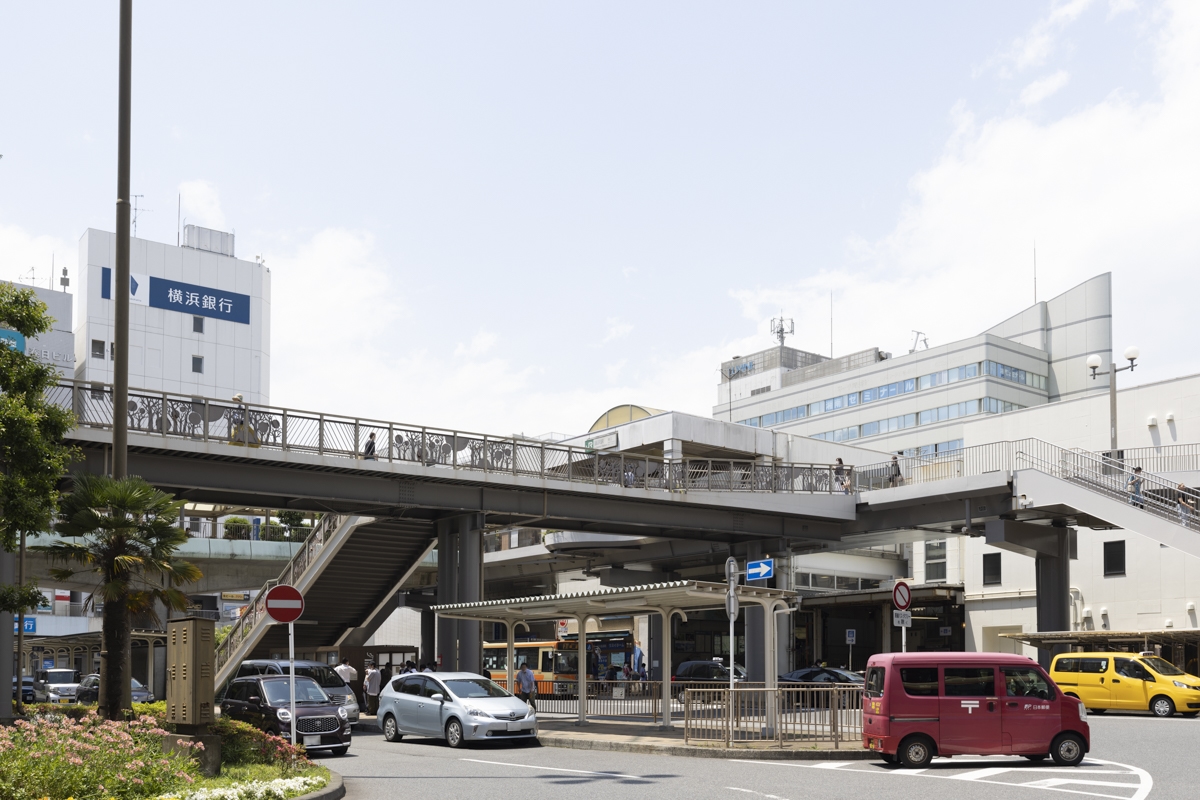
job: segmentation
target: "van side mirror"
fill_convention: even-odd
[[[257,696],[252,696],[248,698],[248,704],[252,706],[259,706],[261,703],[261,698]]]
[[[445,698],[442,693],[435,693],[431,695],[430,699],[440,702],[444,702]]]

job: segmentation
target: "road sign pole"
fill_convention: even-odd
[[[907,628],[902,626],[902,653],[907,653],[906,644],[906,634]]]
[[[297,725],[295,691],[295,661],[294,638],[294,622],[288,622],[289,648],[289,663],[290,707],[291,720],[290,724],[291,738],[291,743],[293,747],[296,745],[296,731]]]

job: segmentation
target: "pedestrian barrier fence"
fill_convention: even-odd
[[[632,718],[657,723],[665,718],[663,706],[662,682],[633,680],[594,680],[588,679],[585,715],[590,718]],[[576,679],[537,680],[536,706],[539,713],[550,714],[577,715],[579,710],[578,701],[578,684]],[[710,688],[714,686],[713,682],[683,682],[673,681],[668,683],[670,706],[674,719],[678,720],[684,710],[687,689]],[[501,677],[492,680],[507,689],[507,678]],[[741,684],[762,687],[761,683]]]
[[[333,534],[337,531],[345,517],[330,513],[324,515],[288,563],[278,578],[267,582],[260,590],[253,602],[246,606],[240,617],[230,626],[228,635],[216,646],[216,664],[218,672],[238,650],[240,645],[251,636],[258,623],[269,623],[266,612],[266,591],[277,584],[295,585]]]
[[[233,446],[341,457],[361,461],[411,462],[426,466],[533,477],[549,480],[610,485],[656,491],[696,491],[841,493],[853,484],[854,467],[803,463],[761,463],[751,460],[709,459],[667,459],[601,451],[514,436],[504,437],[174,394],[130,389],[127,414],[129,430],[172,438],[224,443]],[[111,429],[113,422],[112,385],[64,380],[48,392],[52,402],[75,413],[78,426]]]
[[[862,745],[862,686],[857,684],[835,685],[822,684],[768,688],[734,688],[730,702],[730,690],[709,688],[686,690],[684,702],[684,738],[686,744],[711,744],[723,747],[831,743],[835,749]]]

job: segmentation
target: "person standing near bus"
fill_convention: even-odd
[[[535,677],[527,663],[523,663],[517,674],[518,694],[519,699],[529,704],[532,709],[536,712],[537,708],[536,703],[537,687]]]

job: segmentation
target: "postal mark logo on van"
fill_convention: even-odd
[[[977,700],[963,700],[961,703],[961,707],[968,710],[968,714],[972,714],[975,709],[979,708],[981,702]]]
[[[1047,704],[1035,704],[1027,703],[1023,705],[1025,710],[1049,710],[1051,705]]]

